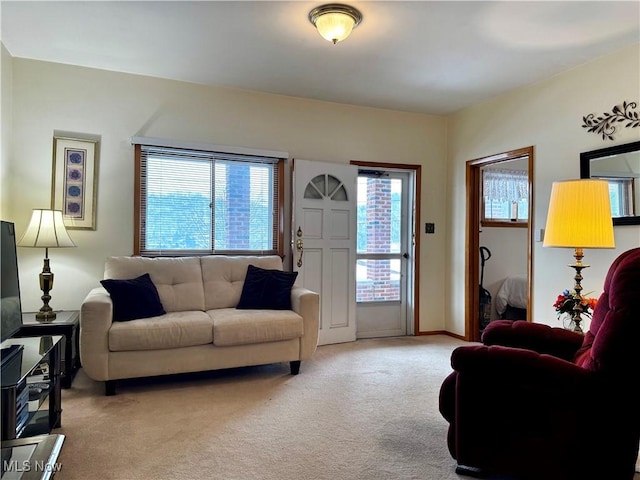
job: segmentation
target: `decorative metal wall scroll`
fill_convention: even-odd
[[[593,113],[583,117],[583,123],[582,127],[588,129],[588,132],[593,132],[597,134],[601,134],[603,140],[614,140],[613,135],[616,131],[616,123],[627,122],[621,126],[633,128],[640,127],[640,117],[638,111],[633,111],[637,106],[637,102],[628,102],[624,101],[623,104],[614,106],[611,113],[606,112],[597,117]]]

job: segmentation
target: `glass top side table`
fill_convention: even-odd
[[[69,388],[77,371],[81,365],[79,351],[79,311],[75,310],[56,311],[57,317],[51,321],[43,322],[37,321],[35,317],[35,312],[23,313],[22,318],[23,325],[16,335],[18,337],[28,337],[48,335],[63,335],[65,340],[62,350],[61,364],[62,372],[62,379],[61,384],[62,388]]]

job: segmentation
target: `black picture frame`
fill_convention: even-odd
[[[640,151],[640,141],[637,141],[600,149],[580,153],[580,178],[598,178],[591,176],[591,165],[592,161],[597,159],[636,151]],[[614,226],[621,225],[640,225],[640,215],[635,216],[613,217],[613,222]],[[640,195],[640,191],[636,191],[636,195]]]

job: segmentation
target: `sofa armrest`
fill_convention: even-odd
[[[291,293],[291,300],[292,310],[301,316],[303,320],[304,335],[301,339],[300,354],[300,360],[306,360],[310,358],[315,351],[317,346],[319,330],[319,294],[310,290],[297,286],[293,286]]]
[[[109,380],[108,371],[108,363],[109,349],[108,345],[109,331],[112,323],[113,305],[111,298],[105,289],[100,286],[91,290],[82,302],[80,313],[80,355],[83,368],[89,377],[98,381],[104,381]]]
[[[567,360],[571,360],[582,345],[584,337],[578,333],[543,324],[531,323],[524,321],[496,320],[488,324],[482,335],[482,343],[489,346],[496,345],[526,349],[541,353],[552,355]]]

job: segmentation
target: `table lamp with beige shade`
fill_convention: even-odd
[[[39,275],[39,279],[40,287],[43,292],[42,298],[43,304],[40,310],[36,314],[36,319],[42,322],[53,321],[56,317],[56,313],[49,304],[51,298],[50,291],[53,287],[54,274],[51,272],[48,253],[49,248],[54,248],[75,247],[76,245],[70,237],[67,231],[63,220],[62,211],[58,210],[34,209],[32,215],[29,225],[17,244],[19,247],[45,248],[45,254],[43,270]]]

